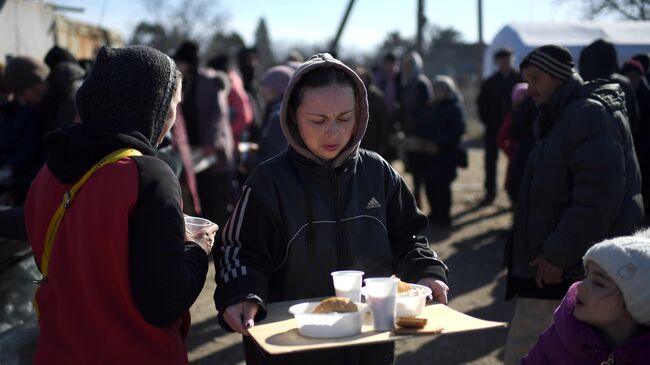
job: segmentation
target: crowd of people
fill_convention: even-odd
[[[146,46],[100,49],[91,68],[85,70],[68,50],[54,46],[42,60],[21,56],[11,58],[0,74],[0,203],[14,208],[4,212],[0,236],[28,239],[42,275],[35,300],[41,326],[35,364],[104,363],[188,363],[184,340],[190,325],[189,310],[203,287],[211,258],[217,272],[214,299],[221,327],[242,334],[247,364],[393,364],[394,346],[387,343],[276,356],[265,353],[249,336],[248,329],[267,316],[267,303],[333,295],[329,272],[348,269],[363,270],[369,278],[397,274],[404,280],[431,288],[434,300],[447,304],[449,269],[430,247],[423,230],[451,228],[452,184],[469,157],[460,144],[466,125],[466,101],[453,78],[447,75],[426,76],[421,55],[412,50],[400,56],[388,53],[376,67],[348,65],[324,52],[307,59],[295,52],[283,62],[260,72],[254,48],[202,60],[199,46],[188,39],[167,54]],[[650,204],[650,98],[648,55],[639,55],[619,66],[614,45],[599,39],[583,50],[577,63],[566,48],[552,44],[533,49],[516,68],[511,50],[501,49],[493,55],[498,70],[483,82],[476,104],[484,128],[485,178],[481,206],[492,204],[497,196],[497,162],[501,148],[509,160],[504,187],[511,201],[514,223],[503,252],[507,273],[507,299],[517,298],[505,348],[505,364],[608,363],[642,363],[649,354],[650,233],[642,231]],[[185,231],[184,214],[203,216],[214,223],[195,232]],[[390,163],[400,157],[414,181],[412,190]],[[428,216],[420,209],[426,195]]]

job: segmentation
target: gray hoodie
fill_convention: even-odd
[[[286,90],[280,113],[282,130],[290,146],[294,148],[297,152],[321,166],[328,166],[335,168],[341,165],[347,158],[355,156],[358,152],[361,141],[365,133],[368,122],[368,107],[367,92],[364,84],[357,74],[351,69],[340,61],[334,58],[328,53],[321,53],[315,55],[296,69],[291,78],[288,86]],[[331,162],[322,160],[307,148],[298,131],[296,121],[290,119],[288,114],[290,96],[300,79],[305,75],[313,70],[322,67],[333,67],[343,71],[353,80],[355,85],[356,105],[356,112],[357,128],[347,147]]]

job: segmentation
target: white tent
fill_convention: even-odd
[[[522,59],[534,48],[547,44],[556,44],[565,46],[570,50],[577,66],[581,50],[586,46],[598,39],[605,39],[613,43],[617,49],[619,64],[639,53],[650,53],[650,21],[622,21],[611,23],[596,23],[592,22],[578,23],[515,23],[507,25],[498,32],[493,41],[485,50],[483,57],[483,77],[487,77],[496,70],[493,60],[493,56],[497,49],[506,47],[512,49],[514,53],[514,63],[517,68]]]

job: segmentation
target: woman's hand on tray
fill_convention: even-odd
[[[423,278],[417,282],[417,284],[429,287],[432,291],[432,295],[434,300],[446,305],[448,304],[448,300],[447,295],[450,288],[442,281],[437,279],[431,278]]]
[[[248,329],[254,326],[254,318],[260,308],[257,303],[250,301],[242,301],[242,302],[229,306],[224,313],[224,319],[234,332],[240,333],[246,336],[250,336]]]

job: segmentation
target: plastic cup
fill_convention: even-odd
[[[396,316],[396,307],[397,287],[400,279],[393,277],[383,277],[381,278],[371,278],[363,280],[366,285],[364,288],[363,293],[366,298],[367,303],[372,313],[373,323],[373,327],[375,331],[389,331],[395,328]]]
[[[363,271],[351,270],[344,270],[342,271],[335,271],[331,273],[336,294],[337,297],[346,297],[355,303],[361,302],[361,289],[362,277],[364,273]]]
[[[185,230],[189,233],[193,233],[205,228],[213,224],[210,220],[199,217],[190,216],[185,214],[184,218],[185,222]]]

